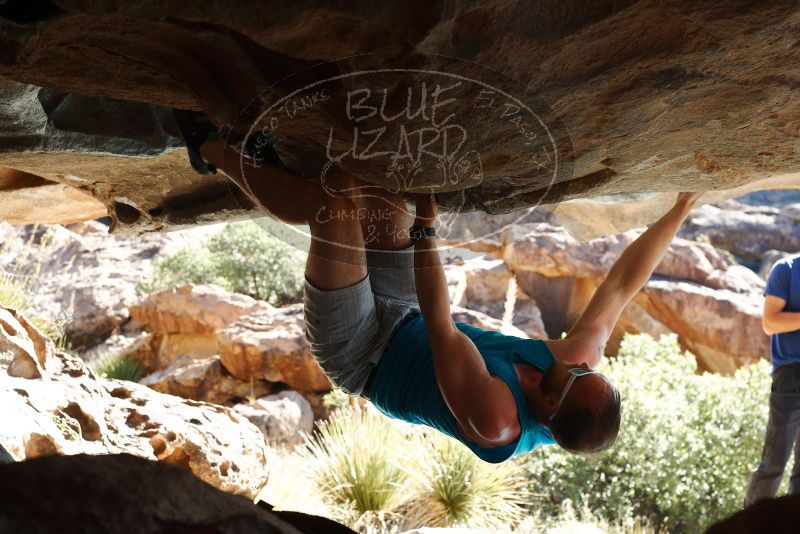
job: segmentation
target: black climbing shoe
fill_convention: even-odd
[[[204,113],[193,111],[177,109],[172,110],[176,125],[186,146],[190,162],[195,171],[202,175],[214,174],[217,172],[214,166],[204,161],[200,153],[200,146],[208,140],[215,140],[220,138],[220,134],[217,128],[208,118]]]

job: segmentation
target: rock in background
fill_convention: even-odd
[[[205,482],[226,492],[255,497],[267,480],[267,450],[261,432],[246,419],[230,409],[213,404],[197,402],[155,392],[148,387],[130,382],[97,378],[81,360],[58,351],[24,318],[8,310],[0,310],[0,443],[17,460],[25,460],[53,454],[107,454],[126,453],[171,464],[186,470]]]
[[[180,232],[153,234],[137,237],[110,236],[106,225],[93,221],[68,226],[52,225],[15,226],[0,221],[0,264],[5,272],[19,281],[32,296],[31,312],[49,321],[64,322],[66,337],[76,350],[85,350],[98,344],[114,333],[118,333],[130,317],[128,307],[139,301],[145,295],[140,285],[152,275],[154,261],[192,242],[201,241],[218,231],[220,227],[208,227]]]

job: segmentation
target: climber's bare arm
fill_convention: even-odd
[[[431,237],[415,241],[414,270],[417,295],[431,346],[436,379],[444,400],[455,418],[464,437],[483,446],[497,446],[512,442],[520,432],[516,410],[508,410],[508,402],[513,403],[510,392],[499,379],[489,374],[484,360],[472,341],[455,327],[450,312],[448,286],[436,246],[436,239]],[[432,226],[436,217],[436,209],[431,195],[416,195],[417,217],[415,224],[422,226]]]
[[[786,304],[786,300],[773,295],[766,295],[763,310],[762,327],[764,332],[769,335],[784,333],[800,330],[800,312],[794,312],[784,311]]]
[[[605,345],[616,323],[625,307],[645,284],[663,258],[671,242],[697,200],[701,193],[680,193],[674,206],[663,216],[628,246],[612,267],[585,310],[568,334],[563,343],[564,347],[560,351],[570,363],[578,364],[585,362],[594,368],[603,356]]]

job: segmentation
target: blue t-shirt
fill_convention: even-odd
[[[775,263],[770,272],[764,293],[766,295],[770,295],[786,300],[786,305],[782,311],[793,312],[800,311],[800,256],[790,256]],[[771,335],[771,358],[774,369],[786,364],[800,363],[800,330]]]
[[[517,338],[464,323],[456,323],[456,327],[471,339],[484,359],[489,373],[505,381],[515,398],[521,432],[517,440],[510,444],[491,448],[484,448],[463,439],[458,432],[456,420],[445,403],[437,383],[429,339],[422,315],[416,315],[399,326],[393,335],[378,364],[370,395],[373,404],[385,415],[416,424],[429,426],[462,442],[484,461],[495,463],[529,452],[542,445],[555,443],[551,431],[537,421],[524,396],[514,367],[514,363],[525,363],[546,372],[555,360],[544,340]],[[453,357],[453,365],[458,365],[458,359]]]

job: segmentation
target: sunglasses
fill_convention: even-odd
[[[551,420],[555,417],[566,396],[575,380],[581,376],[595,374],[602,374],[597,371],[579,367],[577,368],[572,368],[568,369],[570,376],[565,386],[555,410],[548,419]]]

